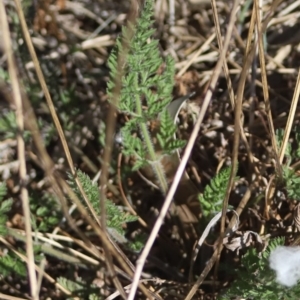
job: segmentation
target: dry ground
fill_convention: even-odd
[[[46,201],[51,193],[61,200],[67,191],[65,184],[68,174],[75,166],[96,180],[103,165],[104,137],[109,109],[106,90],[109,73],[107,58],[127,19],[136,15],[136,1],[74,0],[50,0],[22,1],[23,10],[32,42],[52,100],[46,100],[35,70],[35,65],[26,45],[15,3],[20,1],[2,0],[7,16],[16,65],[17,79],[8,73],[8,58],[5,51],[5,29],[0,27],[0,72],[2,89],[0,99],[0,168],[2,181],[7,183],[7,197],[13,198],[13,207],[9,214],[8,227],[24,232],[29,215],[23,220],[22,201],[26,201],[26,189],[30,195],[32,212],[40,226],[45,215],[37,215],[36,206],[48,206],[46,214],[51,214],[53,207]],[[230,188],[229,202],[240,214],[239,232],[251,230],[261,235],[286,236],[286,244],[294,243],[295,217],[293,213],[299,200],[288,197],[286,190],[276,179],[286,161],[274,146],[275,142],[274,130],[291,125],[293,130],[289,137],[289,144],[296,150],[295,134],[300,114],[297,103],[291,102],[296,89],[299,64],[299,1],[263,1],[259,24],[264,30],[262,35],[250,30],[253,1],[240,1],[226,57],[227,70],[223,68],[219,76],[186,169],[200,193],[221,168],[231,165],[237,157],[239,180]],[[173,0],[155,0],[155,38],[159,40],[162,56],[171,55],[176,63],[176,84],[174,88],[174,98],[195,91],[188,107],[179,115],[178,134],[186,139],[190,137],[198,111],[202,106],[220,57],[218,38],[223,44],[228,27],[233,1]],[[138,254],[120,245],[122,256],[78,212],[72,214],[73,224],[63,221],[57,226],[39,230],[37,240],[61,251],[59,254],[40,256],[36,264],[44,270],[44,276],[40,289],[40,299],[67,299],[68,288],[54,283],[59,276],[74,280],[82,277],[89,284],[94,283],[98,294],[108,297],[116,290],[105,263],[109,251],[117,278],[123,288],[131,283],[132,274],[128,270],[126,258],[135,265]],[[202,224],[192,233],[186,232],[171,216],[165,222],[146,262],[143,275],[144,291],[155,292],[162,299],[184,299],[216,249],[220,227],[216,226],[201,250],[190,277],[189,272],[194,244],[203,230]],[[138,215],[148,223],[146,230],[138,221],[128,225],[128,237],[140,231],[148,237],[164,198],[138,175],[129,171],[130,163],[124,156],[120,164],[120,145],[115,141],[110,163],[106,196],[118,205],[124,205],[124,197],[129,199]],[[219,267],[208,273],[203,283],[197,286],[194,299],[215,299],[223,288],[236,279],[226,268],[239,265],[239,258],[245,249],[238,252],[224,249],[219,260]],[[9,112],[18,109],[18,104],[10,92],[18,78],[22,88],[23,100],[27,97],[27,105],[23,101],[26,136],[24,150],[17,146],[16,127],[12,128],[2,120]],[[15,274],[1,278],[0,293],[30,300],[29,278],[35,275],[29,273],[22,278]],[[1,237],[1,256],[12,248],[21,258],[25,251],[24,243],[11,235],[7,238]],[[258,51],[249,54],[249,47],[256,39],[262,47],[264,55]],[[116,133],[124,122],[124,116],[116,115]],[[34,110],[41,136],[36,131],[30,107]],[[63,128],[65,139],[63,144],[55,126]],[[62,209],[66,211],[73,204],[62,202]],[[57,124],[53,120],[52,105],[58,117]],[[240,126],[242,130],[239,142],[235,134]],[[69,260],[60,255],[69,250]],[[19,177],[26,178],[25,190]],[[221,30],[215,30],[216,18]],[[287,118],[294,107],[296,114]],[[293,168],[297,169],[297,160],[293,160]],[[146,297],[140,292],[136,299]],[[73,161],[66,156],[69,150]],[[4,295],[2,299],[14,299]],[[44,261],[45,265],[39,265],[39,261]],[[118,173],[119,163],[122,171]],[[243,116],[235,119],[236,114]]]

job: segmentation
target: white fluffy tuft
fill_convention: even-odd
[[[270,268],[276,272],[276,278],[277,282],[285,286],[291,287],[297,284],[297,282],[300,278],[300,247],[295,247],[279,246],[273,250],[270,255],[269,260],[270,264]]]

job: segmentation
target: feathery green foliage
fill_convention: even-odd
[[[230,299],[237,296],[246,299],[261,300],[259,299],[272,300],[282,299],[289,300],[299,299],[300,295],[300,285],[297,285],[291,288],[286,288],[275,282],[275,274],[269,267],[269,258],[271,251],[275,249],[278,246],[284,244],[284,238],[276,238],[271,240],[266,250],[260,254],[253,248],[248,250],[246,254],[242,258],[242,267],[239,267],[238,272],[239,275],[232,285],[220,299]]]
[[[78,297],[82,297],[82,299],[95,300],[100,300],[104,298],[102,297],[97,295],[96,292],[99,293],[99,289],[97,289],[95,285],[86,283],[82,278],[77,278],[77,281],[73,281],[69,279],[67,279],[63,277],[59,277],[58,279],[57,277],[57,282],[67,289],[72,292],[74,296]],[[66,298],[69,299],[75,299],[72,297],[70,298]]]
[[[294,133],[295,145],[298,147],[293,151],[291,143],[288,143],[286,149],[285,154],[287,161],[285,165],[283,165],[283,178],[285,185],[288,197],[289,197],[295,200],[300,201],[300,177],[296,173],[294,169],[289,166],[296,160],[300,158],[300,134],[297,129],[292,133]],[[282,143],[284,133],[284,129],[278,129],[276,132],[277,146],[279,150]]]
[[[297,127],[293,129],[292,134],[293,134],[296,147],[296,149],[293,149],[291,143],[287,143],[286,149],[285,151],[285,155],[287,159],[287,161],[286,165],[290,165],[292,162],[293,161],[300,158],[300,136],[299,127]],[[284,134],[284,130],[280,128],[276,130],[276,137],[278,151],[280,148],[283,140]]]
[[[130,222],[136,221],[137,217],[125,212],[122,208],[117,207],[111,200],[106,199],[105,202],[106,213],[107,219],[106,218],[107,223],[108,231],[112,237],[117,241],[122,241],[126,242],[125,236],[125,232],[123,228],[124,224]],[[97,184],[93,183],[89,176],[77,169],[77,175],[88,198],[97,215],[100,216],[100,192]],[[69,181],[70,186],[76,194],[79,199],[84,203],[80,192],[71,174],[69,174]]]
[[[5,112],[5,111],[0,113],[0,135],[2,139],[12,139],[16,138],[18,130],[17,131],[17,126],[15,114],[13,111],[9,111]],[[38,124],[41,129],[42,133],[45,143],[45,145],[48,145],[53,137],[55,136],[55,132],[56,132],[53,124],[50,124],[44,121],[43,119],[39,118],[38,120]],[[28,130],[24,130],[23,135],[25,142],[28,142],[31,136],[31,134]]]
[[[18,275],[22,277],[26,277],[27,273],[26,271],[26,267],[25,263],[20,260],[15,254],[10,251],[7,254],[0,257],[0,274],[5,277],[11,275]]]
[[[45,232],[53,230],[54,227],[58,225],[63,216],[63,215],[57,201],[54,196],[46,192],[42,197],[35,196],[30,198],[31,219],[32,225],[35,230],[39,232]]]
[[[295,200],[300,201],[300,179],[299,175],[296,174],[294,170],[286,166],[284,166],[283,169],[283,177],[285,181],[287,193],[289,197]]]
[[[176,128],[166,109],[167,105],[171,102],[174,82],[174,61],[168,56],[164,62],[160,55],[158,45],[158,41],[151,38],[155,31],[152,27],[153,21],[153,0],[147,0],[140,17],[137,21],[136,25],[130,24],[122,29],[122,38],[117,40],[115,50],[111,53],[108,63],[110,70],[110,75],[111,79],[108,84],[107,92],[111,101],[113,102],[114,96],[114,90],[117,81],[121,76],[121,88],[118,106],[120,111],[130,116],[130,120],[126,122],[121,131],[123,139],[124,154],[135,158],[134,170],[150,164],[161,185],[163,192],[166,192],[167,187],[164,172],[160,160],[163,154],[170,153],[184,145],[184,141],[175,140],[174,135]],[[158,120],[160,117],[161,127],[158,133],[151,133],[150,126],[150,121]],[[154,138],[158,140],[163,153],[158,155],[154,143]],[[123,63],[122,74],[119,74],[118,65],[121,59]]]
[[[15,114],[13,111],[9,111],[5,113],[0,118],[0,133],[3,137],[3,139],[15,138],[17,134],[17,126]],[[28,141],[30,135],[29,131],[24,130],[23,134],[25,141]]]
[[[229,167],[224,169],[218,174],[213,178],[211,179],[210,183],[205,188],[203,195],[199,195],[199,199],[202,209],[203,215],[206,217],[214,213],[222,210],[222,206],[226,191],[228,182],[230,177],[231,167]],[[235,180],[238,180],[238,177],[235,177]]]
[[[8,199],[4,200],[4,198],[6,194],[7,191],[6,186],[4,183],[1,183],[0,186],[0,235],[5,235],[7,232],[6,221],[7,223],[7,213],[11,210],[12,204],[13,203],[12,199]]]
[[[167,110],[163,110],[161,114],[160,115],[160,125],[159,130],[157,134],[157,138],[160,146],[163,151],[164,154],[171,154],[176,150],[185,146],[185,141],[176,139],[174,138],[176,131],[176,126],[174,126],[174,121],[171,117]]]
[[[100,194],[99,189],[96,183],[92,182],[88,175],[87,175],[80,170],[77,170],[77,175],[88,198],[92,206],[96,213],[96,214],[100,216]],[[79,189],[72,175],[73,174],[68,173],[69,178],[68,182],[70,186],[78,198],[84,203],[84,199],[83,199]]]
[[[276,130],[276,136],[277,147],[278,151],[279,151],[282,144],[283,139],[284,135],[284,130],[280,128]],[[288,159],[288,165],[290,164],[292,157],[292,148],[290,143],[288,143],[286,148],[285,155]]]
[[[24,277],[26,276],[26,266],[13,252],[9,251],[5,254],[0,257],[0,274],[4,277],[17,274],[18,275]],[[12,199],[8,199],[4,200],[7,192],[6,184],[2,183],[0,185],[0,235],[7,235],[7,228],[6,223],[8,218],[7,215],[11,209],[13,201]]]

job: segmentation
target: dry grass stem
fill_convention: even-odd
[[[31,235],[31,220],[30,213],[28,192],[26,184],[27,180],[26,160],[25,156],[24,129],[24,114],[22,101],[20,84],[18,78],[16,65],[14,61],[13,52],[11,44],[11,40],[7,17],[4,4],[1,0],[0,7],[0,11],[1,27],[3,32],[4,48],[8,63],[8,69],[11,80],[12,90],[14,102],[16,109],[16,119],[18,132],[17,136],[19,171],[19,177],[21,188],[21,195],[26,234],[26,242],[27,264],[30,281],[30,285],[31,295],[33,300],[38,300],[39,298],[35,269],[33,247]]]
[[[257,286],[263,286],[261,298],[268,298],[274,288],[277,298],[288,297],[268,272],[266,285],[264,274],[269,268],[244,273],[249,255],[268,266],[263,254],[269,246],[281,242],[288,246],[299,245],[300,147],[300,109],[299,32],[300,0],[254,0],[225,2],[218,0],[149,0],[153,6],[153,25],[143,25],[150,30],[144,41],[140,36],[133,41],[144,7],[144,0],[118,1],[86,0],[26,1],[0,1],[0,281],[0,299],[7,299],[142,299],[217,299],[221,296],[248,299],[250,291],[242,284],[246,281],[253,296]],[[166,107],[172,119],[165,122],[162,104],[174,98]],[[299,285],[288,291],[300,298]],[[171,136],[176,138],[170,142],[166,133],[174,124]],[[186,145],[175,150],[178,140],[186,141]],[[159,59],[154,63],[154,47]]]

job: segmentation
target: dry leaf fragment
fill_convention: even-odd
[[[223,243],[226,248],[232,251],[238,250],[237,251],[238,254],[239,250],[248,247],[252,246],[254,244],[259,244],[260,246],[264,244],[260,236],[256,232],[250,231],[242,232],[238,231],[234,234],[239,235],[238,237],[234,237],[230,236],[223,239]]]

